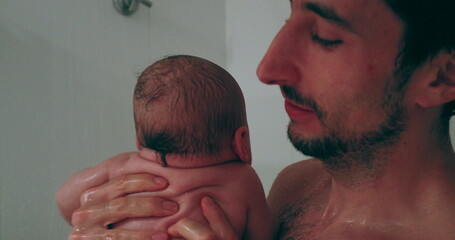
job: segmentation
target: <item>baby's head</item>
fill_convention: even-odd
[[[179,55],[165,58],[156,62],[144,70],[138,79],[134,94],[134,114],[137,138],[139,146],[152,149],[162,154],[174,153],[179,154],[193,154],[215,156],[222,154],[225,150],[233,148],[233,144],[241,145],[248,144],[244,148],[249,148],[246,112],[243,95],[240,88],[235,80],[227,71],[210,61],[194,56]],[[245,138],[245,143],[236,143],[235,138]]]

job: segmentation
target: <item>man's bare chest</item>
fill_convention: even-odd
[[[386,225],[378,223],[377,226],[386,226],[379,229],[372,227],[359,227],[355,225],[347,224],[330,224],[326,221],[323,221],[324,205],[320,205],[308,199],[302,199],[285,205],[279,211],[277,216],[279,227],[277,239],[284,240],[315,240],[332,239],[342,240],[346,239],[353,240],[367,239],[372,240],[386,240],[409,239],[423,240],[432,239],[454,239],[455,231],[428,231],[428,225],[418,226],[414,224],[409,224],[403,228],[390,222]]]
[[[314,235],[317,228],[321,220],[323,213],[323,207],[315,205],[308,199],[302,199],[291,203],[284,205],[279,212],[277,217],[279,222],[279,226],[278,239],[283,240],[311,240],[315,239]]]

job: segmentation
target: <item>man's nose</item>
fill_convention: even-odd
[[[293,82],[297,81],[300,77],[299,71],[296,64],[296,60],[298,59],[299,49],[298,38],[287,23],[278,33],[270,45],[265,55],[261,61],[257,69],[257,75],[260,81],[266,84],[289,85],[293,85]]]

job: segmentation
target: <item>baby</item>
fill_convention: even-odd
[[[153,230],[166,233],[168,228],[182,218],[187,217],[208,226],[200,208],[201,197],[209,196],[217,202],[226,214],[239,239],[256,239],[261,240],[272,239],[272,219],[265,199],[265,195],[259,178],[251,166],[251,154],[244,99],[240,88],[233,77],[223,69],[210,61],[192,56],[180,55],[165,58],[149,66],[139,77],[134,92],[134,114],[138,151],[115,156],[94,167],[86,169],[75,174],[66,181],[57,192],[57,204],[63,217],[69,222],[74,211],[79,208],[79,200],[82,193],[87,189],[101,185],[109,180],[122,175],[134,173],[148,173],[160,176],[170,181],[168,188],[162,191],[151,193],[143,193],[170,199],[178,203],[180,207],[178,212],[172,216],[159,218],[131,218],[114,224],[115,228],[135,230]]]

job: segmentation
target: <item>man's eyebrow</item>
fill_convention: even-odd
[[[304,4],[304,8],[311,11],[315,13],[321,17],[327,20],[333,24],[346,30],[353,33],[356,33],[350,22],[340,16],[339,15],[334,9],[324,5],[309,2]]]

